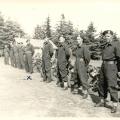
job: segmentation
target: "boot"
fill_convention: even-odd
[[[100,102],[95,105],[95,107],[105,107],[106,103],[104,99],[101,99]]]
[[[88,95],[89,94],[84,94],[82,98],[83,99],[87,99]]]
[[[84,94],[82,98],[85,99],[88,97],[88,91],[87,90],[83,90],[83,92]]]
[[[117,111],[117,104],[118,106],[117,102],[113,102],[113,106],[111,110],[111,113],[116,113]]]
[[[117,111],[117,106],[113,106],[111,110],[111,113],[116,113]]]
[[[74,90],[74,85],[71,85],[71,94]]]
[[[63,88],[64,88],[64,83],[62,82],[60,82],[60,87]]]
[[[66,82],[64,82],[64,90],[67,90],[68,88],[68,83]]]
[[[47,79],[46,83],[49,83],[53,80],[48,79]]]

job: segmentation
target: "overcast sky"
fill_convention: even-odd
[[[5,19],[9,19],[17,21],[22,27],[26,33],[31,34],[33,33],[34,29],[34,27],[38,24],[42,25],[46,19],[47,16],[49,15],[51,18],[51,24],[53,28],[56,25],[60,19],[60,15],[63,13],[64,13],[67,20],[71,20],[75,26],[76,28],[77,26],[80,30],[85,29],[86,29],[90,22],[93,21],[96,28],[98,32],[102,30],[109,29],[111,29],[116,32],[120,35],[120,0],[0,0],[0,10],[2,13],[3,16],[4,14]]]

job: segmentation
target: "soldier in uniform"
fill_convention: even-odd
[[[15,67],[15,63],[14,52],[13,47],[13,43],[11,41],[10,46],[10,58],[11,66]]]
[[[17,45],[16,41],[14,41],[13,44],[14,57],[15,66],[16,68],[20,68],[19,57],[18,44]]]
[[[46,38],[44,44],[42,51],[42,66],[43,80],[44,81],[49,82],[47,83],[51,82],[51,67],[52,67],[51,63],[51,59],[53,55],[53,48],[50,42],[49,43],[49,38]]]
[[[57,61],[57,70],[58,78],[57,85],[61,87],[64,87],[65,91],[68,87],[68,63],[70,56],[70,52],[68,48],[65,44],[65,39],[62,35],[59,40],[59,44],[58,49],[56,53]]]
[[[101,99],[101,101],[95,106],[97,107],[101,106],[105,106],[106,104],[106,100],[108,92],[110,93],[111,100],[113,104],[112,106],[111,113],[115,113],[117,110],[118,96],[118,92],[116,88],[117,86],[117,75],[119,75],[120,77],[120,45],[119,41],[113,41],[113,32],[111,30],[107,30],[103,32],[104,39],[106,40],[106,43],[103,48],[102,54],[102,58],[103,62],[101,68],[100,74],[100,78],[98,82],[99,95]]]
[[[74,85],[73,87],[78,89],[81,85],[82,86],[83,94],[83,99],[86,99],[88,96],[88,91],[89,87],[88,82],[87,67],[90,61],[90,53],[87,46],[83,44],[83,39],[79,36],[78,35],[77,40],[78,44],[75,50],[74,51],[74,56],[76,57],[74,69],[74,75],[72,77],[72,81],[74,81],[73,84],[74,82],[73,86]]]
[[[24,59],[24,54],[25,50],[22,42],[21,41],[19,48],[19,54],[20,64],[20,68],[23,69],[25,68]]]
[[[34,48],[32,44],[31,45],[29,38],[26,42],[27,44],[25,48],[25,68],[26,72],[33,73],[32,59],[32,57],[34,54]]]
[[[4,62],[5,64],[9,64],[9,50],[8,45],[5,45],[4,52]]]

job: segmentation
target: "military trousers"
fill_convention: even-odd
[[[9,54],[6,53],[4,56],[4,62],[5,64],[9,64]]]
[[[30,53],[26,53],[25,56],[25,68],[26,72],[33,73],[32,58],[32,54]]]
[[[57,63],[57,72],[58,78],[58,82],[63,83],[64,82],[68,82],[68,76],[67,78],[68,73],[67,64],[66,62],[61,62],[63,63]]]
[[[98,81],[98,89],[99,95],[102,99],[106,99],[107,97],[108,92],[110,93],[111,101],[116,102],[118,102],[118,92],[116,88],[117,84],[117,71],[118,73],[117,67],[115,63],[114,64],[110,64],[106,62],[107,63],[103,63],[101,67],[100,73],[100,77]]]
[[[24,61],[25,63],[24,59],[24,55],[23,54],[19,54],[20,63],[20,67],[21,69],[25,68],[25,64]]]
[[[79,88],[81,85],[83,88],[83,90],[88,90],[89,88],[88,81],[87,66],[86,66],[84,61],[80,61],[80,59],[77,59],[75,63],[74,70],[73,74],[72,72],[71,80],[72,86],[75,88]]]
[[[18,53],[16,53],[14,54],[15,60],[14,58],[15,62],[15,67],[20,68],[20,61]]]
[[[14,54],[10,53],[10,60],[11,66],[13,66],[14,68],[15,64],[14,66],[15,62]]]
[[[42,59],[42,69],[43,77],[44,81],[49,80],[47,81],[51,81],[51,61],[48,59]]]

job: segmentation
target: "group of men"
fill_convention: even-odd
[[[16,42],[15,40],[13,41],[8,45],[5,45],[4,50],[4,62],[5,64],[9,64],[13,67],[21,69],[25,69],[27,71],[25,72],[32,73],[33,73],[32,61],[32,57],[34,53],[34,47],[31,45],[30,40],[26,40],[26,46],[22,44],[24,43],[20,42]],[[9,62],[10,60],[10,64]]]
[[[56,60],[56,68],[57,78],[56,85],[66,90],[70,87],[71,87],[71,92],[73,92],[81,87],[82,89],[83,95],[83,99],[86,99],[90,94],[90,90],[89,92],[90,87],[88,81],[89,78],[88,73],[88,68],[90,61],[90,55],[89,48],[84,43],[83,39],[78,34],[77,40],[77,44],[68,49],[68,47],[65,43],[65,39],[62,34],[59,38],[59,44],[58,44],[56,52],[55,53],[53,47],[50,42],[49,38],[45,39],[44,44],[42,50],[42,71],[43,81],[48,83],[52,81],[52,77],[51,77],[53,73],[51,71],[53,62]],[[103,32],[104,41],[105,40],[106,41],[102,48],[102,64],[100,72],[100,76],[98,82],[98,93],[100,98],[100,102],[95,105],[96,107],[105,106],[106,106],[106,102],[108,91],[110,94],[111,100],[113,104],[111,108],[111,113],[115,113],[117,111],[118,101],[117,81],[117,77],[120,76],[120,42],[118,41],[114,41],[113,38],[113,33],[111,30],[107,30]],[[9,64],[9,58],[10,56],[11,65],[18,68],[23,69],[25,68],[26,72],[33,73],[32,61],[32,57],[34,53],[34,49],[32,45],[30,44],[30,40],[26,40],[27,45],[25,46],[21,43],[16,44],[16,41],[14,41],[10,44],[10,48],[8,48],[5,44],[4,55],[5,64]],[[68,76],[69,72],[71,73],[70,82],[69,84],[69,81]],[[53,56],[55,56],[54,60]]]
[[[78,34],[77,41],[77,45],[72,47],[71,49],[66,46],[68,45],[65,45],[65,39],[62,35],[59,39],[58,49],[56,51],[57,69],[57,82],[56,84],[60,87],[65,88],[63,89],[67,90],[69,86],[68,81],[68,71],[71,71],[71,75],[70,82],[71,92],[82,87],[83,97],[83,99],[86,99],[90,93],[90,87],[88,81],[89,77],[87,72],[88,66],[90,62],[90,53],[88,47],[84,43],[83,39]],[[100,76],[98,81],[98,93],[100,98],[100,102],[95,105],[95,107],[99,107],[104,106],[105,108],[107,104],[106,100],[109,91],[112,104],[111,109],[111,113],[117,113],[118,99],[117,81],[117,77],[120,76],[120,42],[118,41],[114,41],[113,37],[113,33],[111,30],[107,30],[103,32],[103,36],[105,41],[105,43],[102,47],[102,64],[100,72]],[[50,82],[52,81],[51,75],[52,59],[53,53],[53,49],[49,41],[49,39],[47,39],[44,44],[42,58],[43,81]]]

